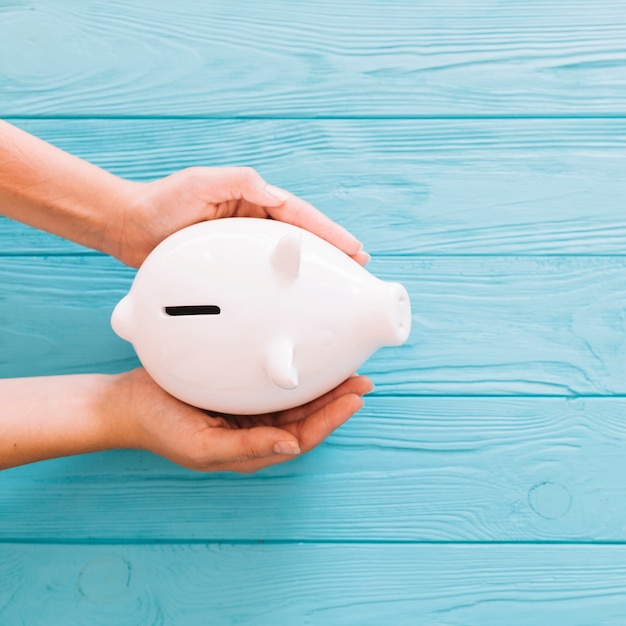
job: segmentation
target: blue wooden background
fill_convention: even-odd
[[[127,178],[148,181],[189,165],[252,165],[267,179],[310,200],[365,240],[374,274],[406,283],[414,308],[412,339],[400,349],[382,350],[363,369],[378,385],[363,410],[316,452],[253,476],[195,474],[142,451],[118,451],[57,460],[6,471],[0,475],[0,625],[425,625],[450,626],[622,625],[626,624],[626,0],[442,0],[435,2],[403,0],[221,0],[0,0],[0,117]],[[119,371],[136,365],[134,354],[109,328],[110,312],[134,275],[114,260],[3,219],[0,223],[0,376]]]

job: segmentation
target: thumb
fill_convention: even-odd
[[[219,173],[222,184],[232,199],[244,199],[251,203],[263,206],[277,207],[284,203],[290,196],[289,192],[269,184],[263,179],[257,171],[252,168],[246,167],[234,167],[232,168],[220,168]]]
[[[297,439],[289,433],[279,428],[261,426],[248,429],[232,430],[228,429],[216,429],[211,432],[211,446],[215,452],[211,460],[215,463],[224,463],[244,461],[267,457],[279,454],[296,455],[300,453],[300,447]]]

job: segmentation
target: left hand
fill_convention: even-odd
[[[184,227],[203,221],[227,217],[246,217],[271,218],[301,227],[328,241],[363,265],[368,261],[370,255],[362,251],[362,245],[353,235],[308,203],[284,190],[268,185],[254,169],[245,167],[227,168],[194,167],[182,170],[167,177],[150,183],[134,185],[134,200],[120,209],[120,219],[110,225],[109,239],[117,243],[111,253],[127,265],[138,267],[152,250],[165,238]]]

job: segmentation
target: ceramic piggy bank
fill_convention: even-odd
[[[409,297],[403,285],[378,280],[346,254],[308,231],[277,221],[252,218],[225,218],[194,225],[175,233],[156,247],[139,269],[130,290],[113,311],[112,326],[116,333],[132,343],[140,360],[153,379],[170,394],[194,406],[232,414],[255,414],[290,408],[319,397],[350,376],[378,347],[401,345],[409,335],[411,320]]]

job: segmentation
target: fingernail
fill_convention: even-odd
[[[265,190],[269,195],[277,199],[282,201],[286,201],[290,194],[284,190],[269,184],[266,184]]]
[[[275,443],[273,447],[274,453],[277,454],[295,455],[300,454],[301,451],[299,446],[296,442],[292,441],[280,441]]]

